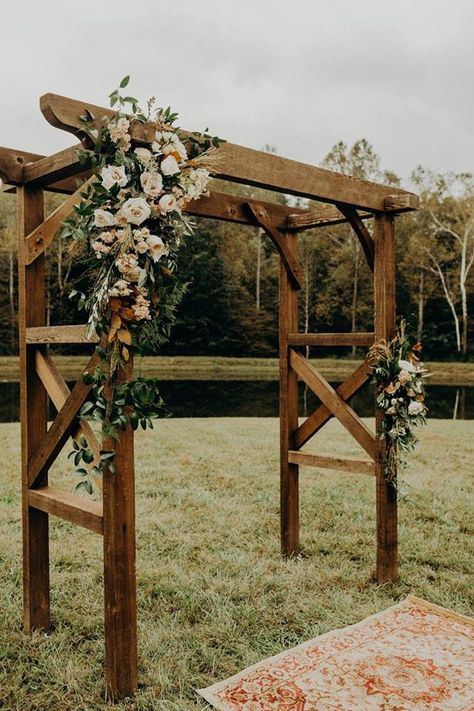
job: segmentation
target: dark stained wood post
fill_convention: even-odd
[[[391,340],[395,334],[396,326],[396,300],[395,295],[396,277],[395,254],[394,219],[392,215],[379,214],[374,217],[374,306],[375,338]],[[396,485],[387,482],[384,475],[383,461],[385,450],[385,443],[377,438],[376,463],[376,517],[377,537],[376,578],[379,583],[394,581],[398,576],[397,555],[398,536],[397,525],[397,494]],[[377,407],[376,414],[376,430],[380,431],[384,416]]]
[[[45,322],[45,259],[44,254],[30,265],[25,265],[25,237],[43,221],[43,190],[19,186],[17,193],[19,240],[18,261],[19,285],[19,316],[20,384],[20,409],[22,468],[23,573],[24,627],[27,633],[35,629],[49,630],[50,623],[49,535],[48,528],[48,514],[30,507],[28,500],[29,478],[29,461],[42,441],[47,430],[47,393],[36,372],[35,353],[37,346],[26,343],[26,328],[32,326],[43,326]],[[47,484],[47,472],[41,476],[41,485]]]
[[[279,352],[280,392],[279,396],[280,410],[280,499],[281,543],[282,553],[288,556],[297,555],[299,551],[299,465],[289,462],[288,453],[293,446],[294,434],[298,426],[298,378],[296,373],[291,369],[289,359],[288,334],[298,332],[298,292],[290,278],[282,260],[280,266],[279,327]],[[297,257],[297,234],[287,233],[286,240],[293,257]]]
[[[113,699],[129,696],[135,692],[137,685],[137,623],[135,549],[135,499],[133,430],[129,425],[116,441],[110,441],[104,446],[108,449],[115,447],[115,473],[106,472],[104,476],[103,489],[104,563],[105,641],[106,667],[106,685],[108,696]],[[133,365],[131,359],[126,367],[120,371],[118,378],[122,382],[133,378]]]

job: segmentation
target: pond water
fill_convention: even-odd
[[[278,381],[272,380],[164,380],[161,384],[162,395],[174,417],[278,417]],[[428,405],[430,417],[448,419],[474,419],[474,386],[430,385]],[[19,382],[0,382],[0,422],[19,421]],[[368,386],[351,400],[351,405],[361,417],[371,417],[374,413],[374,396],[373,386]],[[306,416],[319,403],[314,395],[300,383],[300,416]],[[331,383],[336,388],[340,383]]]

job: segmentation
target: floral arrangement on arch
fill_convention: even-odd
[[[429,371],[425,369],[419,357],[422,347],[420,343],[411,346],[406,331],[406,322],[402,319],[395,338],[389,343],[383,340],[374,344],[369,351],[368,362],[372,369],[372,377],[376,384],[377,394],[376,398],[377,406],[385,415],[378,436],[386,442],[385,455],[385,475],[388,481],[396,483],[397,467],[407,465],[402,452],[412,452],[418,440],[415,431],[420,425],[426,424],[427,407],[425,403],[426,395],[424,379],[429,375]]]
[[[92,385],[92,400],[85,403],[79,416],[101,423],[104,438],[114,437],[129,424],[135,429],[152,427],[152,419],[163,413],[164,405],[155,380],[139,378],[130,382],[119,382],[117,375],[134,353],[154,352],[168,339],[176,308],[186,289],[177,272],[177,253],[184,238],[193,234],[193,224],[183,211],[189,202],[207,194],[210,170],[218,164],[217,149],[222,141],[206,133],[183,134],[174,124],[178,116],[169,109],[156,108],[154,98],[148,100],[146,114],[141,110],[135,98],[121,95],[120,90],[127,86],[130,77],[125,77],[110,97],[111,107],[118,107],[113,117],[102,118],[98,129],[96,118],[88,111],[81,117],[92,148],[79,151],[79,161],[93,167],[94,175],[83,187],[81,199],[72,216],[63,223],[62,236],[71,239],[71,249],[88,263],[93,278],[90,291],[86,294],[74,290],[71,295],[88,314],[88,333],[101,338],[97,350],[101,361],[93,372],[84,373],[84,381]],[[92,494],[91,472],[83,466],[93,461],[92,451],[87,442],[81,440],[70,454],[81,478],[77,486]],[[155,122],[156,130],[151,142],[137,146],[132,144],[131,121]],[[102,450],[101,459],[92,470],[92,475],[102,474],[106,465],[113,472],[113,451]],[[124,110],[129,107],[132,118]]]

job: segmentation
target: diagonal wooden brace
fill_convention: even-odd
[[[54,362],[48,353],[38,349],[35,358],[36,371],[47,391],[50,398],[58,413],[63,406],[70,394],[70,390]],[[76,428],[70,433],[74,440],[79,441],[82,434],[85,437],[89,446],[94,454],[94,460],[89,464],[85,464],[84,467],[90,470],[100,462],[100,452],[101,446],[89,423],[85,421],[76,421]],[[102,488],[102,477],[94,477],[94,482],[101,491]]]
[[[77,426],[76,418],[78,411],[88,397],[91,386],[84,383],[81,377],[76,383],[70,394],[50,427],[41,443],[29,462],[28,483],[31,489],[41,483],[42,475],[54,461],[67,439],[74,431]],[[94,370],[100,360],[98,354],[94,353],[85,370],[89,371]]]
[[[254,201],[249,201],[244,204],[253,218],[256,225],[263,229],[270,238],[280,255],[282,261],[294,287],[299,290],[302,286],[302,279],[299,271],[299,267],[296,259],[290,250],[284,237],[273,223],[271,217],[262,204]]]
[[[334,415],[326,405],[321,404],[297,429],[294,433],[294,445],[298,450],[315,435]],[[370,376],[370,369],[368,364],[365,360],[350,376],[350,377],[337,388],[336,393],[344,400],[348,400],[360,390],[368,380]]]
[[[343,204],[336,203],[337,207],[351,225],[362,247],[368,264],[371,270],[374,271],[374,241],[358,212],[354,207]]]
[[[324,404],[358,442],[374,461],[376,453],[376,440],[374,435],[359,417],[322,376],[318,372],[307,359],[295,351],[290,349],[290,363],[292,368],[304,382],[308,385]]]
[[[80,188],[69,197],[45,220],[26,237],[25,244],[25,263],[29,265],[41,254],[42,254],[53,240],[63,221],[67,218],[74,208],[82,200],[82,194],[85,189],[96,177],[92,175]]]

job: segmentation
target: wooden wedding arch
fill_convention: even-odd
[[[417,208],[418,198],[410,192],[361,180],[226,142],[220,150],[222,157],[219,178],[319,201],[318,209],[307,210],[216,192],[188,206],[189,214],[260,227],[270,238],[281,256],[279,339],[280,374],[281,546],[285,556],[299,553],[299,464],[373,475],[376,489],[376,575],[378,582],[393,581],[397,575],[397,501],[395,488],[385,481],[382,464],[384,445],[346,402],[369,380],[366,361],[335,391],[300,351],[303,346],[369,346],[378,338],[392,338],[395,328],[395,265],[394,216]],[[104,475],[102,504],[48,485],[48,470],[68,438],[84,434],[97,454],[99,446],[90,427],[78,421],[78,411],[89,395],[89,386],[79,379],[70,392],[48,352],[47,343],[87,343],[84,326],[47,326],[45,319],[45,251],[62,223],[80,199],[76,179],[90,177],[90,170],[78,161],[76,146],[47,157],[0,147],[0,174],[17,193],[19,242],[19,312],[21,399],[24,620],[25,631],[50,628],[49,538],[48,529],[49,515],[59,516],[104,536],[104,563],[106,686],[111,698],[132,694],[137,684],[134,455],[132,429],[123,432],[116,443],[116,473]],[[344,221],[351,224],[374,274],[374,333],[298,333],[298,292],[302,284],[298,263],[298,232]],[[87,109],[97,122],[112,112],[104,108],[48,93],[40,99],[41,112],[52,125],[85,140],[81,118]],[[365,451],[366,458],[334,457],[301,449],[333,416],[337,418]],[[304,381],[322,403],[301,425],[298,419],[298,378]],[[43,190],[50,190],[70,195],[57,210],[44,220]],[[133,122],[132,139],[138,144],[149,141],[154,132],[154,125]],[[47,414],[48,396],[58,413],[48,429]],[[373,218],[372,235],[363,220]],[[120,376],[131,378],[132,364]],[[376,412],[377,428],[384,416]],[[86,367],[94,367],[95,355]]]

